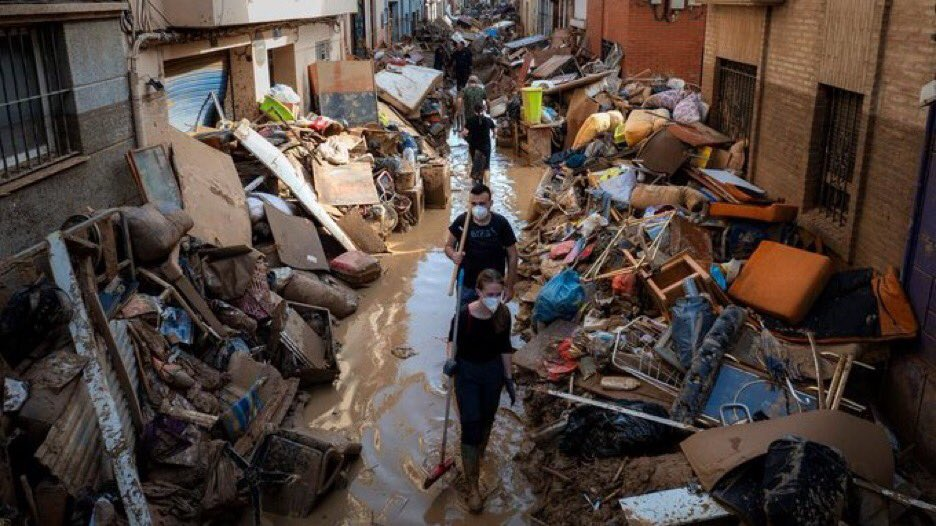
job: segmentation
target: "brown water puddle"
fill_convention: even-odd
[[[407,234],[391,236],[389,245],[394,254],[382,260],[386,273],[376,285],[362,291],[359,312],[339,325],[337,333],[344,345],[339,360],[342,375],[336,385],[314,390],[306,415],[309,426],[343,431],[362,442],[363,452],[353,471],[349,488],[333,492],[304,520],[277,519],[276,524],[523,524],[529,522],[523,514],[535,501],[528,482],[511,460],[523,441],[520,404],[510,409],[505,394],[482,472],[482,486],[490,493],[482,516],[469,515],[453,484],[457,473],[453,470],[426,492],[420,487],[428,470],[438,462],[445,408],[445,381],[440,369],[444,360],[444,338],[456,303],[446,294],[453,264],[442,253],[448,222],[464,209],[468,189],[466,146],[462,143],[452,147],[453,181],[453,203],[449,210],[428,210],[419,225]],[[516,166],[513,158],[501,152],[493,156],[491,174],[495,211],[506,216],[519,232],[525,210],[543,169]],[[411,347],[418,353],[404,361],[393,356],[390,349],[403,345]],[[458,434],[453,412],[447,452],[457,454]]]

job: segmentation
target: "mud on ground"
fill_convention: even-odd
[[[538,503],[528,512],[535,522],[546,524],[589,525],[600,524],[628,524],[617,501],[621,497],[637,495],[684,486],[694,479],[690,465],[678,448],[657,456],[601,458],[569,457],[558,451],[557,440],[553,439],[538,446],[528,439],[515,459],[531,484]],[[529,430],[556,422],[567,405],[544,393],[527,391],[524,402],[524,409]],[[595,510],[589,500],[601,503]]]

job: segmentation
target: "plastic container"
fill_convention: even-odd
[[[524,122],[528,124],[541,124],[542,111],[543,89],[536,87],[527,87],[522,89],[522,110]]]
[[[266,95],[260,106],[260,110],[269,116],[272,120],[290,122],[295,120],[294,114],[282,103],[269,95]]]

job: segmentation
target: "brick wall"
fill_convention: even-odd
[[[879,107],[875,109],[868,149],[867,172],[854,253],[854,263],[882,268],[887,265],[901,266],[910,225],[918,173],[918,166],[923,145],[926,110],[919,107],[919,91],[936,73],[936,42],[929,36],[936,31],[936,14],[932,0],[904,0],[892,3],[888,13],[881,54]]]
[[[626,73],[631,74],[647,69],[660,73],[678,76],[691,83],[700,84],[702,76],[701,72],[706,21],[704,7],[693,14],[681,11],[675,23],[655,20],[651,8],[638,0],[589,0],[587,41],[591,52],[600,52],[601,39],[618,42],[624,48]]]
[[[833,3],[842,13],[842,0],[787,0],[784,5],[768,8],[716,6],[710,10],[705,45],[703,92],[711,99],[716,57],[739,49],[722,49],[734,43],[717,34],[735,27],[755,9],[762,10],[769,20],[763,64],[758,65],[762,91],[758,109],[759,121],[752,153],[753,181],[774,195],[794,204],[810,206],[815,184],[815,170],[810,170],[810,149],[818,147],[813,135],[818,84],[836,85],[835,79],[864,96],[856,172],[853,176],[855,195],[848,212],[850,223],[841,228],[822,221],[821,210],[806,210],[799,220],[821,233],[835,247],[842,249],[837,255],[856,267],[901,266],[912,218],[921,152],[924,146],[926,111],[918,106],[919,89],[936,74],[936,43],[932,38],[936,22],[932,0],[861,0],[865,14],[873,19],[871,30],[844,32],[855,37],[854,46],[836,50],[846,55],[854,49],[867,49],[866,55],[849,57],[859,66],[830,71],[822,66],[822,57],[829,53],[829,28],[839,26],[841,40],[841,25],[854,23],[854,16],[847,20],[825,20]],[[905,447],[915,443],[918,456],[936,470],[936,364],[919,351],[919,342],[895,348],[882,393],[882,405]]]

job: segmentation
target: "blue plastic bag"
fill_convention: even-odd
[[[566,269],[547,282],[538,295],[533,312],[533,319],[538,322],[549,323],[557,319],[572,320],[585,300],[585,292],[580,282],[580,275],[572,269]]]

